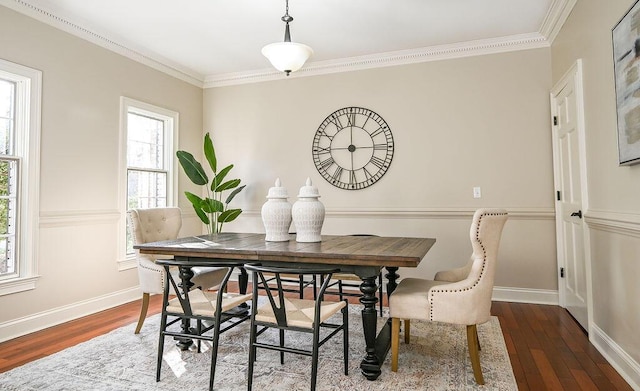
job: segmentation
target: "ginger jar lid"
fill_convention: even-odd
[[[320,197],[317,187],[313,186],[311,181],[310,178],[307,178],[305,186],[301,187],[300,190],[298,197],[301,198],[316,198]]]
[[[265,197],[268,199],[284,199],[288,198],[288,196],[287,189],[281,185],[281,181],[278,177],[275,182],[275,186],[270,188],[268,191],[268,195]]]

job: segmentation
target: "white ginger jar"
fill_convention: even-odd
[[[275,182],[275,186],[270,188],[266,198],[268,199],[262,207],[261,212],[263,222],[265,229],[265,241],[278,242],[289,241],[289,230],[292,220],[292,205],[287,201],[288,197],[286,188],[282,187],[279,177]]]
[[[317,188],[313,186],[311,180],[307,178],[305,186],[301,187],[298,199],[294,204],[292,210],[292,215],[296,230],[296,242],[321,242],[321,231],[325,215],[325,210],[324,206],[318,199],[320,196]]]

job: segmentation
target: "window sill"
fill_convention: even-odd
[[[129,256],[124,259],[118,260],[118,271],[123,271],[135,268],[137,267],[137,260],[135,255],[131,256]]]
[[[0,282],[0,296],[12,294],[29,290],[36,289],[36,283],[40,276],[31,276],[29,277],[17,278]]]

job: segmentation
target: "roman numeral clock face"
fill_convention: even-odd
[[[380,115],[368,109],[357,107],[347,107],[338,110],[329,115],[320,125],[314,136],[312,152],[314,163],[319,173],[331,184],[342,189],[353,190],[363,189],[376,183],[387,171],[391,163],[394,151],[394,144],[392,134],[388,125]]]

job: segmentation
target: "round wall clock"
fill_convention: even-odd
[[[321,124],[315,134],[313,142],[312,153],[315,166],[324,179],[336,187],[349,190],[356,190],[365,188],[374,184],[386,173],[392,161],[394,150],[394,143],[391,131],[388,125],[382,117],[369,109],[357,107],[346,107],[331,113]]]

